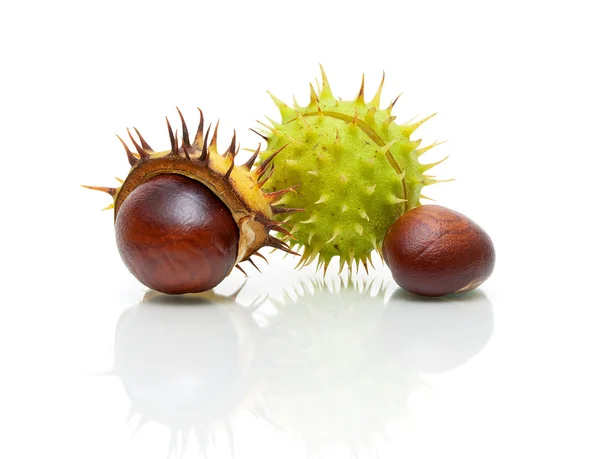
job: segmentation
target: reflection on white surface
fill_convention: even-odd
[[[216,443],[215,436],[225,434],[227,447],[233,456],[233,431],[229,420],[244,409],[275,426],[305,446],[308,457],[318,457],[333,448],[344,448],[354,454],[374,450],[389,428],[409,417],[408,396],[425,385],[422,374],[447,371],[467,361],[484,347],[493,332],[492,304],[482,292],[433,301],[358,281],[343,282],[341,287],[315,280],[300,284],[280,298],[270,298],[260,304],[244,308],[232,298],[211,293],[186,297],[171,297],[155,294],[146,295],[145,301],[126,310],[120,318],[116,329],[114,374],[120,377],[132,403],[131,413],[140,417],[140,425],[150,420],[169,426],[172,433],[171,452],[183,454],[191,432],[196,435],[201,451]]]
[[[213,294],[172,297],[149,292],[141,303],[126,310],[119,319],[115,335],[115,359],[113,373],[119,376],[131,401],[130,417],[139,416],[138,430],[149,420],[168,426],[171,430],[170,452],[175,455],[185,452],[191,431],[195,434],[201,448],[205,449],[219,429],[231,440],[228,418],[251,390],[253,379],[247,370],[250,363],[252,342],[244,339],[246,333],[255,334],[256,325],[251,318],[251,308],[243,308],[230,298]]]
[[[271,364],[261,393],[264,401],[261,413],[306,446],[308,457],[328,457],[341,447],[354,455],[374,450],[381,438],[385,439],[388,428],[402,421],[410,413],[407,406],[409,395],[425,385],[420,374],[425,371],[442,371],[461,364],[482,349],[492,333],[492,306],[483,294],[461,298],[467,301],[459,306],[451,300],[429,301],[396,292],[388,302],[384,290],[358,281],[334,288],[320,281],[307,284],[296,290],[295,298],[289,295],[282,301],[274,301],[276,313],[265,331],[269,334],[267,350]]]
[[[458,296],[430,299],[418,297],[398,288],[394,293],[379,325],[379,331],[385,350],[399,367],[410,369],[423,373],[440,373],[454,368],[462,364],[475,355],[486,345],[492,334],[494,326],[492,304],[480,289]]]

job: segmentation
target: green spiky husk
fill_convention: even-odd
[[[272,96],[281,113],[281,122],[271,121],[272,126],[265,125],[269,151],[287,146],[274,160],[274,171],[264,187],[266,191],[300,185],[295,192],[286,194],[277,204],[305,211],[281,216],[296,239],[289,240],[289,236],[280,235],[294,247],[299,246],[304,249],[298,266],[304,266],[318,258],[318,266],[327,267],[333,257],[340,256],[340,272],[346,264],[351,269],[354,261],[358,269],[359,261],[366,267],[374,249],[380,253],[384,236],[395,220],[420,203],[422,187],[437,182],[424,173],[435,164],[421,164],[417,158],[432,146],[419,149],[421,140],[411,140],[411,135],[425,120],[411,124],[396,124],[391,113],[394,103],[385,109],[378,108],[383,81],[371,103],[364,100],[364,78],[357,98],[350,101],[337,100],[333,95],[324,71],[322,87],[318,95],[311,84],[311,101],[305,108],[295,103],[293,109]]]

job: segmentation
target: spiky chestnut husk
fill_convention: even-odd
[[[139,144],[128,129],[129,136],[135,148],[135,152],[130,149],[126,142],[117,136],[123,145],[131,168],[125,180],[119,180],[122,184],[117,188],[89,186],[84,187],[105,192],[113,196],[113,203],[106,208],[114,208],[115,223],[120,209],[127,198],[138,186],[157,176],[174,174],[186,177],[198,182],[205,186],[224,203],[234,219],[239,231],[237,254],[234,265],[244,272],[239,263],[246,260],[255,265],[250,257],[254,254],[263,257],[257,251],[264,246],[270,246],[288,252],[293,253],[286,244],[269,234],[271,230],[288,233],[281,223],[274,220],[274,215],[294,210],[272,205],[273,201],[277,200],[289,190],[280,190],[269,193],[262,190],[270,163],[283,149],[282,146],[270,152],[269,156],[257,167],[252,169],[260,150],[260,145],[246,163],[240,166],[234,164],[239,148],[237,144],[235,131],[228,149],[221,155],[217,152],[218,122],[209,143],[211,126],[204,133],[204,118],[202,112],[199,108],[200,120],[195,137],[191,142],[186,122],[178,109],[182,127],[182,140],[181,145],[168,120],[167,124],[171,147],[169,150],[155,152],[135,127],[134,129],[139,139]]]
[[[364,96],[364,74],[358,96],[352,101],[337,100],[334,96],[322,66],[322,87],[318,95],[310,84],[310,103],[305,107],[299,106],[295,100],[293,109],[269,93],[281,113],[281,122],[270,120],[271,126],[258,122],[267,130],[261,130],[270,149],[260,155],[260,159],[266,161],[270,150],[287,147],[273,162],[273,171],[264,188],[270,190],[301,184],[294,193],[285,194],[277,203],[306,211],[288,216],[283,220],[291,225],[290,231],[296,239],[290,245],[303,247],[304,252],[297,266],[305,266],[318,258],[317,269],[322,265],[326,269],[333,257],[340,256],[340,273],[346,264],[351,271],[353,262],[362,262],[366,270],[373,250],[381,251],[384,235],[396,219],[420,203],[422,187],[439,182],[425,172],[442,161],[431,164],[421,164],[417,158],[438,143],[420,148],[421,139],[411,140],[412,133],[431,116],[412,124],[396,124],[392,112],[396,99],[384,110],[379,107],[384,77],[372,101],[366,102]],[[283,241],[290,241],[290,236],[282,234]]]

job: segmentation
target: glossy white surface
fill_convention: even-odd
[[[594,300],[575,295],[555,296],[544,294],[539,283],[512,293],[501,288],[502,270],[484,288],[464,296],[433,301],[416,298],[395,287],[382,267],[376,276],[360,275],[342,283],[333,275],[324,283],[308,273],[294,273],[291,263],[275,262],[260,276],[252,275],[237,294],[230,296],[243,280],[235,275],[212,293],[179,299],[136,289],[116,295],[111,288],[79,292],[79,302],[61,301],[60,289],[46,292],[30,305],[11,305],[12,327],[3,326],[5,366],[3,413],[10,433],[2,447],[20,457],[32,457],[52,450],[72,458],[85,451],[88,457],[195,457],[200,449],[212,457],[333,457],[353,457],[394,457],[402,453],[416,458],[461,453],[466,457],[551,454],[593,457],[600,401],[596,387],[600,381],[596,356],[599,343]],[[86,288],[97,282],[92,274]]]
[[[566,6],[550,2],[414,2],[408,5],[377,1],[351,8],[347,2],[303,2],[290,9],[281,2],[171,2],[162,6],[136,1],[89,3],[62,1],[4,5],[0,17],[2,48],[1,98],[2,282],[0,333],[0,458],[165,459],[169,457],[248,458],[470,458],[600,457],[600,396],[598,266],[598,137],[600,94],[596,44],[600,38],[591,2],[575,1]],[[420,299],[398,290],[386,268],[339,279],[332,268],[324,281],[313,270],[293,271],[294,260],[272,254],[261,275],[248,266],[249,280],[236,272],[213,292],[184,299],[150,293],[125,270],[115,247],[110,212],[99,213],[110,198],[79,188],[80,183],[114,186],[129,168],[115,136],[135,124],[151,144],[166,148],[165,114],[174,122],[178,105],[193,126],[198,104],[211,122],[221,118],[222,148],[235,127],[243,147],[256,147],[257,137],[248,130],[261,115],[278,116],[265,91],[269,89],[290,103],[294,93],[302,104],[322,62],[336,94],[346,99],[355,95],[364,71],[370,96],[386,70],[385,101],[405,91],[394,112],[402,121],[436,112],[440,114],[417,131],[426,145],[436,139],[452,141],[427,153],[426,163],[451,155],[435,172],[457,181],[433,187],[425,194],[475,219],[493,238],[498,256],[494,275],[473,294],[433,301]]]

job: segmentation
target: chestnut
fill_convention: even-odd
[[[495,260],[495,252],[491,239],[483,229],[467,217],[453,210],[437,205],[423,205],[415,208],[400,217],[390,228],[384,237],[383,246],[384,260],[390,269],[394,279],[399,286],[410,292],[425,296],[439,296],[473,290],[483,283],[492,273]]]
[[[137,186],[122,204],[116,217],[115,226],[117,246],[124,263],[133,275],[145,285],[160,292],[175,294],[206,291],[220,283],[235,265],[238,248],[239,233],[237,224],[225,204],[202,183],[184,176],[175,174],[163,174],[151,178]]]
[[[135,127],[139,141],[127,130],[135,152],[118,136],[131,167],[127,176],[118,188],[82,185],[87,188],[109,194],[114,201],[105,209],[114,209],[116,239],[119,252],[128,269],[140,282],[157,291],[173,294],[194,293],[208,290],[219,284],[231,271],[234,266],[246,274],[240,263],[246,261],[260,271],[251,257],[255,255],[264,258],[258,251],[261,247],[269,246],[298,256],[286,243],[269,234],[273,231],[292,236],[283,223],[275,219],[277,215],[304,210],[278,205],[287,192],[295,191],[295,187],[267,192],[262,190],[273,169],[273,160],[287,145],[263,152],[266,156],[257,167],[253,168],[261,148],[260,144],[252,156],[242,166],[234,163],[239,150],[235,130],[229,148],[221,155],[217,149],[218,121],[209,142],[210,125],[205,134],[203,112],[198,108],[200,116],[197,132],[192,138],[180,110],[182,134],[181,145],[167,118],[167,126],[171,148],[164,151],[154,151]]]

